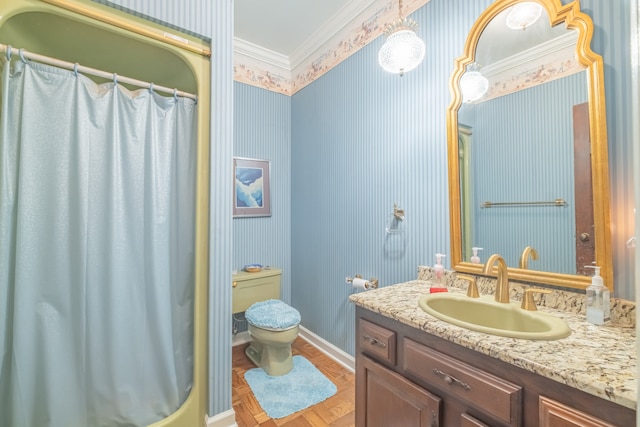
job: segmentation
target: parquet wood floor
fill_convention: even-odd
[[[280,419],[270,419],[259,405],[244,378],[244,372],[255,367],[243,352],[249,344],[244,344],[233,347],[232,362],[232,405],[235,412],[236,422],[239,427],[274,427],[278,426],[289,427],[350,427],[355,425],[355,375],[346,368],[326,355],[303,339],[298,337],[292,346],[292,355],[302,355],[312,363],[337,386],[337,393],[328,399],[313,406]]]

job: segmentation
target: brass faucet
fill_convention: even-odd
[[[492,254],[484,265],[483,274],[488,275],[492,275],[492,267],[496,262],[498,265],[497,282],[495,292],[495,301],[502,303],[510,303],[509,294],[509,290],[507,266],[505,260],[498,254]]]
[[[536,250],[532,247],[531,246],[527,246],[523,251],[520,258],[519,267],[521,269],[526,269],[528,268],[528,264],[529,256],[530,256],[532,260],[538,260],[538,254]]]

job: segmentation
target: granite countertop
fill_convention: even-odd
[[[587,323],[583,314],[539,306],[540,311],[554,314],[564,319],[570,326],[572,334],[564,339],[549,341],[536,341],[501,337],[473,331],[441,321],[423,311],[418,305],[419,298],[429,292],[430,282],[423,280],[416,280],[350,295],[350,300],[357,305],[444,339],[586,392],[636,410],[637,396],[636,350],[635,328],[618,326],[614,323],[597,326]],[[463,288],[449,287],[450,292],[464,292]]]

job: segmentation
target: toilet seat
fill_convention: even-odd
[[[245,317],[249,324],[258,328],[275,332],[288,330],[294,328],[299,325],[301,318],[300,313],[294,308],[280,300],[272,299],[255,303],[248,308],[245,313]]]

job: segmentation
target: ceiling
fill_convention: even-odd
[[[242,41],[276,53],[288,58],[301,54],[300,49],[310,50],[304,46],[309,45],[315,40],[321,44],[338,31],[347,23],[376,0],[234,0],[234,37]]]

